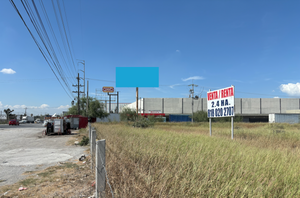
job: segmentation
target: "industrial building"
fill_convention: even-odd
[[[235,115],[242,116],[244,122],[268,122],[269,118],[269,114],[296,113],[300,113],[300,98],[235,98]],[[177,115],[179,114],[188,115],[192,113],[192,98],[143,98],[138,101],[139,109],[139,113],[164,113],[167,117],[170,115]],[[196,100],[194,98],[193,112],[200,111],[207,111],[207,98],[200,98]],[[136,102],[135,102],[125,106],[136,110]]]

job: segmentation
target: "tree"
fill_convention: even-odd
[[[125,107],[126,108],[123,108],[121,113],[120,114],[120,119],[123,121],[135,121],[137,116],[136,115],[136,110],[134,109],[129,108]]]
[[[99,103],[101,102],[95,98],[91,97],[88,98],[89,104],[88,113],[88,115],[86,111],[87,103],[87,99],[86,97],[82,97],[81,99],[80,97],[80,115],[88,117],[94,117],[103,118],[108,116],[108,114],[104,109],[104,105],[103,103]],[[73,115],[77,115],[78,107],[78,100],[77,103],[70,107],[68,113]]]
[[[11,116],[14,116],[14,114],[10,114],[15,110],[10,110],[10,108],[6,109],[4,109],[5,114],[6,112],[7,122]]]

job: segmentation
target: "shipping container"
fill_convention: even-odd
[[[191,122],[191,118],[189,116],[191,115],[169,115],[169,122]]]
[[[65,115],[67,116],[63,116],[69,119],[70,120],[71,128],[73,129],[77,129],[86,128],[86,127],[88,123],[88,117],[86,117],[79,115]]]
[[[86,128],[88,124],[88,117],[80,117],[79,122],[79,129],[84,128]]]
[[[269,114],[269,123],[288,123],[293,124],[300,123],[299,120],[300,122],[300,114]]]

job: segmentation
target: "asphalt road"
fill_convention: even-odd
[[[69,160],[74,160],[79,159],[80,155],[84,153],[85,147],[77,146],[66,146],[66,142],[70,139],[71,135],[58,135],[44,136],[43,133],[44,127],[40,124],[26,124],[28,123],[17,126],[12,126],[0,124],[0,186],[14,183],[26,177],[23,173],[27,171],[34,171],[41,170],[47,167],[57,164],[57,162],[61,162]]]
[[[30,123],[26,123],[22,124],[16,125],[0,124],[0,131],[3,127],[4,129],[9,128],[41,128],[43,131],[44,127],[42,127],[42,123],[38,124]]]

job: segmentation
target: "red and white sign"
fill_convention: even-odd
[[[114,92],[114,87],[103,87],[102,90],[103,92],[110,93]]]
[[[208,116],[209,118],[220,117],[230,117],[235,116],[234,111],[234,86],[230,86],[232,87],[229,87],[213,91],[211,91],[207,92],[207,108]]]

